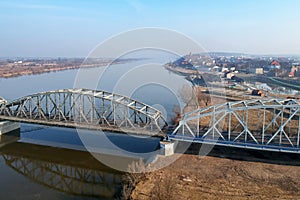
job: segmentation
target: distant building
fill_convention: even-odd
[[[230,70],[226,67],[222,67],[221,73],[222,71],[224,73],[229,71]]]
[[[214,66],[213,68],[212,66],[212,71],[219,72],[220,67],[218,66]]]
[[[281,67],[280,63],[278,61],[274,60],[269,64],[270,65],[265,66],[265,69],[269,71],[271,70],[280,69]]]
[[[235,71],[237,69],[235,67],[231,67],[230,70],[231,71]]]
[[[261,90],[252,90],[252,93],[251,94],[255,96],[262,96],[263,98],[264,94]]]
[[[234,76],[236,75],[233,73],[227,73],[226,76],[227,79],[232,79],[233,75]]]
[[[16,64],[22,64],[24,62],[21,60],[19,61],[13,62]]]
[[[293,65],[290,72],[289,73],[289,77],[294,77],[299,70],[300,68],[300,66],[297,66]]]
[[[264,69],[262,68],[256,68],[255,71],[256,74],[264,74]]]
[[[275,60],[273,60],[270,65],[275,67],[276,68],[280,69],[281,65],[279,64],[280,63]]]

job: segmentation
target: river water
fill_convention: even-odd
[[[75,129],[61,128],[27,124],[21,124],[20,132],[2,136],[0,142],[0,199],[108,199],[114,199],[120,191],[120,182],[121,172],[102,163],[85,150],[82,140]],[[156,107],[163,112],[168,121],[172,119],[174,106],[179,106],[183,104],[178,97],[180,88],[185,84],[189,84],[184,78],[169,72],[161,65],[171,60],[170,55],[153,59],[145,59],[111,66],[107,68],[101,67],[105,72],[100,70],[102,75],[95,89],[100,89],[112,92],[117,92]],[[92,69],[72,70],[36,75],[32,75],[6,79],[0,79],[0,95],[9,101],[34,93],[67,88],[73,88],[78,76],[78,72],[90,74],[99,73],[99,68]],[[159,139],[136,137],[111,133],[105,133],[107,138],[118,147],[127,151],[136,153],[153,152],[157,147]],[[105,143],[97,144],[101,154],[109,159],[126,160],[129,164],[129,159],[113,153]],[[130,87],[136,89],[125,92]],[[149,79],[143,84],[144,79]],[[156,78],[152,81],[150,77]],[[135,157],[130,159],[139,159]]]

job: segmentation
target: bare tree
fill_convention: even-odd
[[[176,126],[178,125],[180,120],[181,120],[182,116],[180,107],[178,106],[174,106],[173,111],[175,115],[171,120],[172,121],[172,125]]]
[[[164,174],[164,176],[158,179],[156,179],[156,181],[154,184],[154,186],[151,193],[151,200],[175,200],[177,199],[176,192],[177,191],[176,186],[177,188],[176,181],[176,177],[173,176],[167,173],[168,174]]]
[[[187,85],[183,85],[181,89],[179,91],[179,96],[182,101],[186,104],[186,107],[195,107],[192,109],[196,109],[198,107],[197,103],[197,99],[195,95],[194,88],[194,87]]]
[[[187,104],[191,103],[194,99],[194,97],[193,88],[191,86],[187,85],[183,85],[181,89],[179,91],[179,96],[183,102]]]
[[[209,94],[206,94],[202,91],[200,87],[196,86],[193,86],[185,85],[180,89],[179,94],[179,95],[181,99],[185,104],[186,102],[186,108],[190,108],[190,110],[197,109],[203,107],[212,105],[211,104],[211,98]]]
[[[119,199],[125,200],[129,200],[132,199],[131,195],[133,191],[139,182],[146,180],[147,170],[147,168],[144,163],[142,159],[140,159],[140,160],[132,162],[132,163],[128,165],[128,173],[124,174],[122,179],[122,191],[121,195]]]
[[[199,107],[206,106],[210,106],[211,104],[211,98],[209,94],[205,94],[199,91],[198,90],[196,94],[197,98],[197,103]]]

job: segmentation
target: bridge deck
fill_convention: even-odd
[[[278,152],[295,153],[299,153],[300,155],[300,148],[288,147],[276,145],[262,145],[254,143],[247,143],[239,142],[227,141],[213,140],[198,138],[192,138],[187,136],[171,135],[170,134],[169,139],[176,141],[181,141],[185,142],[196,143],[212,145],[223,146],[241,148],[250,149],[268,151]]]

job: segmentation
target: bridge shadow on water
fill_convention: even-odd
[[[25,177],[30,181],[37,183],[42,186],[64,193],[68,194],[72,197],[84,198],[113,199],[120,193],[122,173],[102,164],[87,152],[59,148],[25,143],[21,142],[14,142],[4,146],[0,150],[0,155],[4,158],[5,164],[15,172]]]
[[[206,144],[192,143],[189,147],[185,152],[185,154],[199,155],[203,155],[204,149],[212,149],[209,153],[204,155],[213,157],[233,159],[233,160],[237,160],[253,162],[261,162],[266,163],[283,165],[300,166],[300,154],[293,153],[289,153],[277,152],[257,150],[247,149],[232,147],[218,146],[216,145],[214,146]],[[181,146],[185,146],[184,142],[178,143],[177,149],[180,149]],[[201,152],[201,154],[198,153]]]

